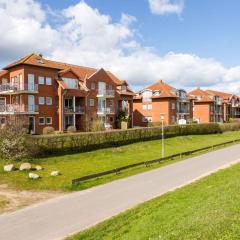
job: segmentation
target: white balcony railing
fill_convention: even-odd
[[[30,85],[26,84],[22,85],[15,85],[8,83],[9,84],[0,85],[0,92],[17,92],[21,91],[36,92],[38,91],[38,85],[36,84]]]
[[[34,105],[12,104],[8,104],[4,105],[0,105],[0,113],[3,114],[14,114],[31,113],[37,113],[39,111],[39,107],[38,105]]]
[[[98,96],[109,97],[114,97],[115,95],[115,90],[109,90],[103,89],[99,89],[98,92]]]
[[[98,112],[97,110],[98,114],[114,114],[114,112],[115,112],[113,108],[109,107],[105,107],[107,108],[98,108]]]
[[[67,113],[81,113],[81,114],[85,113],[85,108],[81,106],[76,106],[74,111],[74,109],[73,105],[72,107],[64,107],[64,112]]]

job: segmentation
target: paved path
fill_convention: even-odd
[[[225,168],[235,163],[240,162],[240,145],[236,145],[230,147],[212,152],[169,165],[164,167],[123,179],[119,180],[87,190],[70,194],[39,204],[8,214],[0,215],[0,240],[58,240],[91,226],[123,211],[145,201],[187,184],[197,179],[207,175],[221,168]]]

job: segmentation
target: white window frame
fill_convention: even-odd
[[[148,110],[152,110],[152,104],[148,104],[147,107]]]
[[[45,121],[46,125],[52,125],[52,117],[46,117]],[[48,124],[47,119],[50,119],[50,122]]]
[[[38,121],[39,119],[39,125],[45,125],[45,121],[46,122],[44,117],[39,117]],[[43,119],[43,123],[40,122],[40,119]]]
[[[147,110],[147,108],[148,108],[146,104],[145,104],[143,105],[142,106],[142,110]]]
[[[95,105],[95,101],[92,97],[90,100],[89,98],[89,105],[90,107],[94,107]]]
[[[39,95],[38,100],[39,105],[45,105],[45,97],[40,96]],[[40,99],[42,100],[44,101],[40,101]]]
[[[52,105],[52,97],[46,97],[45,101],[46,103],[46,105]],[[49,104],[48,101],[48,100],[50,100]]]
[[[38,79],[38,84],[40,85],[44,85],[45,83],[45,77],[41,76],[39,76]]]
[[[50,77],[46,77],[45,81],[46,79],[46,85],[50,85],[48,86],[52,85],[52,78]]]

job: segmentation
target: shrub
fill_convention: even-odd
[[[45,135],[54,134],[55,130],[53,127],[47,126],[49,127],[44,127],[43,130],[43,135]]]
[[[70,126],[67,128],[67,132],[70,133],[75,133],[77,131],[75,126]]]
[[[27,137],[26,130],[21,125],[17,124],[11,124],[11,123],[6,125],[0,129],[0,157],[6,161],[19,161],[25,158],[27,158],[31,155],[31,151],[33,151],[33,148],[29,147],[29,142],[27,141]]]
[[[32,136],[33,141],[36,145],[40,147],[43,154],[51,154],[71,152],[80,152],[93,150],[102,148],[119,146],[141,141],[159,139],[161,139],[161,127],[154,127],[150,128],[137,128],[125,130],[118,130],[99,132],[77,133],[71,133],[59,135],[37,136]],[[217,124],[198,124],[200,125],[173,126],[169,126],[165,127],[165,138],[173,137],[177,136],[190,135],[211,134],[222,133],[221,127]]]
[[[236,131],[240,130],[240,122],[232,122],[234,123],[230,123],[220,124],[220,127],[223,132],[230,131]]]
[[[103,131],[104,130],[104,126],[101,120],[97,119],[94,119],[91,124],[90,129],[93,133],[94,132]]]

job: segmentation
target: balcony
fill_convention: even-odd
[[[115,90],[109,90],[101,89],[103,90],[98,90],[98,92],[97,97],[112,98],[115,96]]]
[[[8,104],[4,105],[0,105],[0,115],[11,114],[38,114],[39,110],[39,106],[37,105],[32,105],[14,104]]]
[[[14,85],[9,83],[9,84],[0,85],[0,94],[10,94],[25,93],[23,92],[30,93],[38,93],[38,85],[36,84],[30,85],[26,84],[22,85]]]
[[[114,109],[110,107],[105,107],[107,108],[98,108],[97,114],[102,115],[110,114],[114,114],[115,113]]]
[[[64,113],[69,114],[73,113],[78,114],[84,114],[85,112],[85,108],[81,106],[75,106],[75,110],[73,106],[71,107],[64,107]]]

